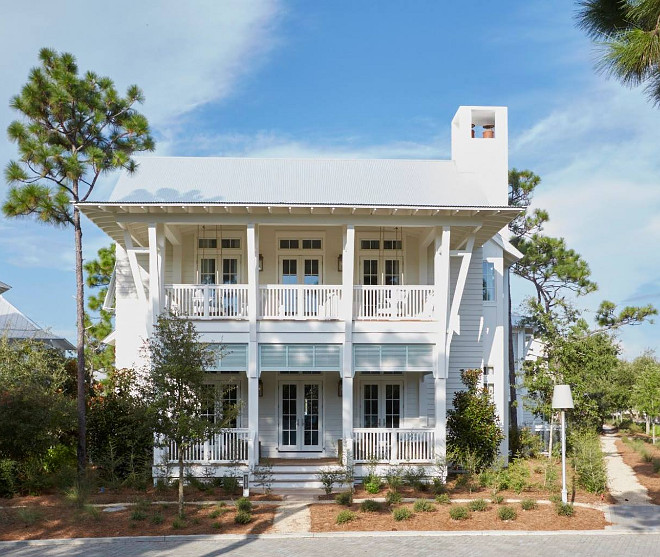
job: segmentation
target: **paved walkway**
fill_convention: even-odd
[[[612,434],[605,434],[601,436],[601,445],[605,458],[608,480],[608,487],[616,502],[623,505],[637,506],[651,505],[649,496],[645,487],[640,484],[630,466],[625,464],[615,445],[616,436]]]
[[[228,554],[241,557],[286,556],[342,557],[404,554],[417,557],[434,556],[468,557],[526,555],[537,557],[595,557],[624,555],[628,557],[648,557],[660,554],[660,534],[594,534],[586,532],[524,535],[512,533],[491,534],[487,536],[476,534],[438,534],[418,532],[408,533],[383,533],[379,535],[358,532],[350,536],[335,533],[328,536],[292,536],[252,538],[221,536],[194,540],[184,537],[158,538],[154,539],[94,540],[63,543],[46,543],[10,547],[0,542],[0,554],[9,557],[159,557],[189,557],[193,556],[214,557]]]
[[[311,531],[311,516],[308,502],[292,502],[290,503],[285,503],[279,506],[276,511],[273,522],[273,533],[279,534],[290,533],[303,533]]]

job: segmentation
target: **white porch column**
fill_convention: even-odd
[[[353,448],[353,351],[352,343],[353,311],[355,230],[353,225],[347,225],[343,234],[342,267],[342,313],[345,331],[342,361],[342,431],[344,460],[349,453],[352,459],[354,455]]]
[[[448,356],[446,342],[447,337],[449,298],[450,264],[450,228],[447,226],[437,230],[434,241],[434,284],[436,291],[437,334],[434,349],[434,382],[435,392],[434,396],[435,404],[435,457],[440,458],[446,458],[446,397],[447,361]]]
[[[249,328],[248,361],[247,375],[248,379],[248,410],[249,448],[248,453],[249,466],[252,467],[258,463],[258,431],[259,409],[258,384],[260,372],[258,365],[258,348],[257,329],[259,274],[258,265],[259,243],[257,225],[250,223],[247,227],[247,258],[248,280],[248,308]]]
[[[164,244],[164,240],[162,225],[157,225],[151,222],[148,226],[149,256],[149,319],[147,325],[148,334],[151,336],[154,324],[161,311],[162,307],[161,301],[164,287],[164,257],[165,253]]]

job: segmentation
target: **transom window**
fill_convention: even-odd
[[[322,240],[320,239],[309,238],[300,240],[298,239],[279,239],[279,250],[291,250],[295,249],[312,250],[322,250]]]
[[[318,250],[322,249],[322,243],[321,239],[303,239],[302,242],[302,249],[311,249]]]
[[[198,247],[201,249],[216,249],[217,247],[217,239],[215,238],[199,238],[198,241]]]
[[[401,250],[402,248],[402,240],[384,240],[383,245],[384,250]]]
[[[370,240],[361,240],[360,246],[362,250],[379,250],[380,248],[380,241],[378,240],[372,240],[368,239]]]
[[[221,245],[223,249],[240,249],[241,247],[241,242],[240,238],[223,238],[221,241]]]
[[[494,263],[485,261],[483,263],[483,301],[495,301],[495,278]]]

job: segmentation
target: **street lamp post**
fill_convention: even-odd
[[[566,437],[565,414],[565,409],[573,409],[574,407],[570,386],[568,385],[554,385],[552,401],[552,409],[561,409],[561,431],[562,453],[562,502],[567,503],[566,468]]]

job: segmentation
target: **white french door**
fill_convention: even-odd
[[[367,428],[399,428],[402,420],[403,394],[403,382],[366,381],[362,383],[361,391],[362,397],[362,427]]]
[[[321,396],[321,381],[300,380],[296,381],[288,380],[280,382],[279,391],[279,451],[322,451],[322,419]]]

